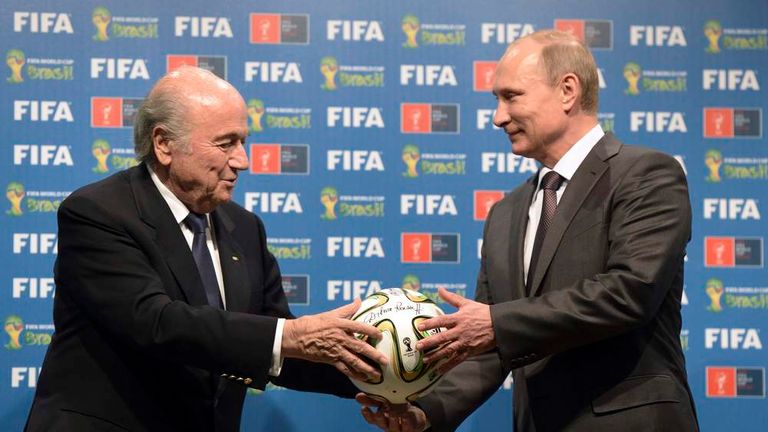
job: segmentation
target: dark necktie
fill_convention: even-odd
[[[526,284],[526,295],[530,295],[532,282],[534,278],[538,256],[547,231],[554,217],[557,207],[557,199],[556,192],[564,178],[554,171],[551,171],[544,175],[541,184],[541,188],[543,191],[543,197],[540,220],[538,225],[533,248],[531,256]]]
[[[207,216],[190,212],[188,216],[184,219],[184,223],[194,234],[192,247],[192,251],[205,291],[209,305],[221,308],[223,307],[217,279],[211,255],[206,243],[206,238],[205,231],[208,224]]]

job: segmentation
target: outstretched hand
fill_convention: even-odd
[[[356,298],[354,302],[330,311],[314,315],[309,315],[286,321],[284,327],[281,350],[283,357],[290,357],[331,364],[347,376],[358,380],[379,379],[380,370],[362,357],[366,357],[376,363],[383,365],[388,363],[387,357],[366,342],[357,338],[355,333],[375,339],[381,339],[381,332],[373,326],[349,319],[360,307],[360,300]]]
[[[356,400],[362,405],[361,412],[367,422],[389,432],[420,432],[429,427],[425,413],[419,408],[410,404],[391,404],[383,402],[368,396],[364,393],[357,393]]]
[[[495,334],[493,329],[489,305],[471,300],[450,292],[441,286],[438,291],[441,298],[459,310],[455,313],[431,318],[419,324],[418,329],[422,331],[443,327],[447,329],[417,342],[416,348],[425,353],[424,362],[429,363],[444,361],[439,368],[440,373],[445,373],[469,357],[490,350],[496,346]]]

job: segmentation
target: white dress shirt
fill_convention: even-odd
[[[535,238],[541,214],[543,198],[543,191],[541,188],[541,182],[545,174],[551,171],[557,172],[564,180],[556,192],[556,195],[558,204],[569,182],[588,154],[597,142],[603,137],[604,132],[599,124],[597,124],[568,150],[552,169],[545,167],[541,168],[538,175],[537,189],[529,209],[528,216],[528,222],[526,230],[524,248],[524,264],[525,280],[527,283],[528,272]]]
[[[195,234],[187,226],[184,222],[190,211],[160,180],[156,173],[147,164],[147,168],[153,182],[169,207],[183,234],[191,251]],[[226,302],[225,289],[219,253],[210,218],[210,214],[205,214],[208,223],[206,229],[206,243],[212,259],[220,294],[225,311],[226,309]],[[279,376],[282,365],[281,352],[281,345],[283,330],[285,319],[279,318],[277,324],[272,353],[272,364],[268,373],[272,376]]]

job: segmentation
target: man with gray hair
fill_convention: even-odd
[[[439,362],[442,371],[451,370],[434,391],[412,405],[393,407],[359,394],[366,420],[388,431],[452,430],[497,390],[511,370],[514,380],[514,430],[523,432],[596,431],[692,431],[698,428],[680,341],[684,256],[691,229],[691,211],[685,174],[674,158],[651,149],[624,145],[598,124],[598,78],[595,63],[587,48],[570,34],[545,29],[511,43],[497,66],[493,90],[498,102],[493,122],[507,134],[515,154],[535,159],[543,165],[539,172],[492,207],[486,221],[475,302],[441,289],[440,296],[459,311],[422,322],[420,331],[443,327],[447,330],[417,342],[426,363]]]
[[[380,374],[368,361],[385,363],[387,358],[353,335],[379,336],[378,329],[346,319],[358,309],[359,301],[329,312],[294,319],[289,310],[277,262],[267,250],[265,228],[258,217],[230,201],[240,171],[249,167],[244,145],[248,131],[245,101],[232,85],[205,70],[186,66],[163,77],[151,90],[137,116],[135,131],[136,154],[142,164],[75,191],[61,205],[58,212],[59,247],[55,268],[54,335],[45,358],[26,430],[237,431],[247,386],[263,389],[268,381],[291,388],[351,397],[356,391],[343,374],[359,378]]]

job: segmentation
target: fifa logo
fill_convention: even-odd
[[[406,348],[406,353],[412,353],[413,351],[412,347],[411,346],[412,341],[411,340],[409,337],[405,337],[402,341]]]
[[[251,99],[248,103],[247,108],[247,112],[251,122],[250,126],[250,130],[254,132],[259,132],[263,131],[261,120],[265,111],[264,105],[262,101],[258,99]]]
[[[9,337],[9,341],[4,347],[11,350],[18,350],[22,348],[20,337],[24,327],[21,317],[16,315],[12,315],[6,318],[4,328]]]
[[[11,76],[7,80],[8,82],[13,83],[20,83],[24,81],[22,74],[22,68],[25,63],[25,56],[23,52],[17,49],[13,49],[7,52],[6,58],[6,62],[8,66],[11,70]]]
[[[321,219],[328,220],[336,220],[337,216],[335,212],[335,207],[338,202],[338,193],[336,189],[332,187],[324,187],[321,192],[320,200],[325,209],[324,213],[321,215]]]
[[[103,7],[98,7],[93,10],[92,17],[92,21],[97,30],[97,32],[93,37],[94,40],[99,41],[105,41],[109,40],[107,29],[111,21],[111,14],[109,10]]]
[[[724,290],[723,284],[721,280],[714,278],[707,280],[705,291],[710,299],[710,304],[706,309],[713,312],[721,312],[723,309],[721,304],[721,300]]]
[[[420,283],[420,279],[416,276],[412,274],[404,276],[401,286],[402,289],[406,289],[414,291],[419,291],[421,286]]]
[[[92,169],[93,172],[102,174],[109,172],[109,167],[107,163],[108,158],[111,152],[110,144],[106,140],[98,139],[93,142],[92,147],[92,154],[97,161],[97,165]]]
[[[417,35],[420,28],[420,21],[416,16],[412,15],[407,15],[403,17],[401,25],[402,30],[406,36],[406,42],[403,43],[403,47],[408,48],[418,48]]]
[[[722,164],[723,160],[722,155],[718,150],[710,149],[705,155],[705,164],[709,170],[709,174],[706,178],[706,181],[711,182],[721,182],[720,172],[720,168]]]
[[[704,28],[704,33],[710,44],[706,47],[705,51],[709,53],[720,53],[719,40],[722,34],[722,28],[719,22],[715,20],[710,20],[705,23]]]
[[[628,86],[624,93],[631,95],[638,95],[640,92],[638,86],[638,84],[642,74],[642,69],[638,64],[634,63],[627,63],[624,68],[623,75],[627,82]]]
[[[407,168],[407,171],[403,173],[403,176],[409,178],[416,178],[419,174],[417,169],[417,165],[420,159],[420,152],[419,148],[414,145],[409,144],[404,147],[402,153],[402,159],[405,164]]]
[[[11,204],[11,208],[5,213],[14,216],[20,216],[24,213],[21,208],[21,204],[22,200],[25,195],[25,191],[24,186],[20,183],[16,182],[12,182],[8,184],[6,191],[6,196]]]
[[[337,61],[334,57],[326,56],[321,59],[320,70],[325,80],[323,84],[321,85],[321,89],[331,91],[338,89],[335,82],[335,78],[338,71],[338,66]]]

